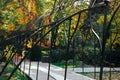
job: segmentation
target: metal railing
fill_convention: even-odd
[[[109,22],[105,22],[107,21],[108,9],[108,5],[106,4],[102,4],[104,5],[100,5],[94,6],[90,8],[79,11],[67,17],[61,19],[48,25],[40,25],[38,29],[32,31],[18,32],[18,34],[12,36],[6,40],[5,39],[4,44],[3,49],[4,47],[9,45],[9,47],[8,51],[11,50],[12,50],[11,54],[8,59],[7,59],[3,68],[1,72],[0,73],[1,76],[11,61],[14,62],[16,54],[17,53],[21,53],[24,47],[26,52],[25,52],[23,58],[22,56],[19,62],[18,62],[8,78],[8,80],[12,79],[11,78],[14,74],[17,69],[20,68],[22,62],[24,62],[24,67],[23,71],[24,71],[26,66],[25,65],[26,61],[24,60],[27,58],[32,54],[32,50],[38,46],[40,47],[40,52],[39,52],[40,56],[42,53],[42,50],[45,50],[47,53],[49,66],[48,64],[48,73],[47,80],[51,77],[50,75],[51,67],[51,63],[54,62],[53,58],[55,57],[51,56],[56,53],[59,53],[59,57],[58,62],[60,62],[62,60],[66,61],[65,62],[64,80],[68,79],[67,78],[67,73],[69,62],[71,59],[73,62],[73,70],[75,67],[79,67],[79,63],[83,62],[82,63],[81,65],[82,70],[81,74],[85,74],[85,64],[92,65],[94,68],[94,72],[93,70],[94,76],[93,78],[96,79],[103,80],[104,72],[104,67],[109,67],[110,69],[108,72],[109,76],[109,80],[112,80],[112,68],[115,66],[120,66],[118,62],[117,64],[119,65],[113,65],[114,62],[110,61],[112,60],[112,53],[114,53],[118,54],[119,52],[116,48],[116,50],[113,50],[112,46],[115,41],[119,39],[116,39],[116,37],[113,39],[109,36],[113,34],[118,35],[120,29],[116,28],[115,32],[112,31],[111,24],[113,22],[115,15],[119,10],[120,5],[118,5],[118,6],[114,12]],[[92,15],[91,11],[94,9],[101,8],[101,7],[105,9],[103,12],[104,17],[103,26],[101,26],[99,27],[96,23],[95,25],[96,20],[92,17]],[[37,63],[36,80],[38,80],[38,74],[41,56],[38,57]],[[86,19],[88,19],[86,25],[81,27],[81,23],[85,22],[82,19],[86,17],[88,12],[89,12],[89,18]],[[95,78],[97,77],[97,67],[101,67],[100,68],[99,78]],[[28,75],[30,75],[31,63],[31,59],[29,63],[29,68]],[[32,42],[32,44],[30,48],[27,47],[28,41]],[[8,54],[6,53],[5,55],[4,53],[0,59],[2,62],[2,59]],[[110,46],[108,48],[107,44],[108,42]],[[115,70],[113,71],[119,73],[119,71]],[[60,31],[61,27],[63,31],[62,32]],[[61,59],[61,55],[65,57],[64,58],[62,57]],[[109,54],[109,56],[107,52],[111,52]],[[16,52],[19,51],[21,52]],[[67,56],[70,55],[72,56]],[[45,42],[46,40],[46,44]]]

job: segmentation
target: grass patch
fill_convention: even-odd
[[[111,76],[110,78],[110,73],[108,72],[103,72],[103,80],[111,80],[109,79],[114,80],[120,80],[120,73],[118,72],[111,72]],[[80,73],[82,72],[78,73],[78,72],[76,73],[81,74],[89,77],[94,79],[99,80],[100,73],[98,72],[94,73],[92,72],[88,72]]]
[[[14,68],[14,66],[13,66],[10,64],[9,64],[4,72],[0,77],[0,80],[7,80],[7,79],[10,75]],[[11,80],[28,80],[26,76],[19,70],[16,70],[16,71],[12,77]]]
[[[65,68],[65,61],[62,61],[58,63],[52,63],[53,65],[63,68]],[[68,63],[68,68],[73,68],[73,64],[69,62]]]
[[[91,65],[87,65],[83,63],[81,62],[83,61],[77,61],[77,65],[74,65],[74,68],[80,67],[78,68],[87,67],[91,67]],[[58,63],[52,63],[53,65],[63,68],[65,68],[65,61],[62,61]],[[73,68],[73,62],[74,61],[70,60],[68,62],[68,68]]]
[[[65,63],[52,63],[53,65],[63,68],[65,68]],[[68,68],[73,68],[73,65],[68,65]]]

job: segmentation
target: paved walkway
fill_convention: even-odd
[[[67,80],[95,80],[93,79],[88,77],[80,74],[75,73],[78,72],[82,72],[83,69],[81,68],[75,68],[74,70],[72,69],[68,69],[67,74]],[[24,65],[24,61],[21,66],[21,70],[22,70],[32,78],[32,80],[36,80],[37,66],[37,62],[32,62],[34,61],[31,62],[30,75],[29,74],[29,61],[26,61],[25,64],[25,69],[23,65]],[[51,65],[50,76],[50,80],[64,80],[64,69],[53,65]],[[40,62],[39,67],[39,69],[38,74],[39,72],[38,76],[38,80],[47,80],[48,70],[48,63],[44,63]],[[94,68],[92,67],[88,68],[84,68],[84,72],[94,72]],[[111,69],[109,68],[104,68],[104,71],[108,71]],[[96,72],[99,72],[100,70],[100,68],[96,68]],[[113,69],[111,70],[119,70],[120,72],[120,68],[115,68]]]
[[[88,67],[83,69],[81,68],[76,68],[75,67],[74,72],[83,72],[84,69],[84,72],[100,72],[100,68],[98,67],[94,68],[96,67],[90,67],[88,68]],[[111,68],[111,71],[119,71],[120,73],[120,66],[119,68],[115,67],[117,68]],[[104,66],[103,71],[110,71],[110,68],[106,67],[105,68]]]
[[[20,68],[22,69],[20,70],[22,70],[32,78],[32,80],[36,80],[37,66],[37,62],[31,62],[31,66],[30,73],[29,75],[29,61],[26,61],[25,64],[25,69],[24,66],[24,61],[22,64]],[[51,65],[50,76],[50,80],[64,80],[64,69],[61,68],[53,65]],[[84,76],[80,74],[75,73],[73,70],[69,69],[68,68],[67,75],[67,80],[95,80],[86,76]],[[44,63],[40,62],[39,66],[39,70],[38,74],[39,72],[38,76],[38,80],[47,80],[48,70],[48,63]]]

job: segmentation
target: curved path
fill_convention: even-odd
[[[39,68],[38,75],[38,79],[36,79],[37,67],[38,62],[31,61],[33,62],[31,62],[30,75],[29,72],[29,66],[30,62],[27,60],[23,62],[19,68],[32,78],[32,80],[47,80],[48,72],[48,63],[45,63],[39,62]],[[69,68],[67,72],[67,79],[65,80],[95,80],[93,79],[88,77],[80,74],[75,73],[77,72],[82,72],[83,70],[82,68],[74,68],[74,70],[71,68]],[[51,68],[50,72],[50,76],[49,80],[64,80],[64,69],[53,65],[51,64],[50,70]],[[94,72],[95,68],[94,67],[90,67],[89,68],[85,68],[84,67],[84,72]],[[112,71],[116,71],[114,70],[120,71],[120,68],[111,68]],[[104,68],[104,71],[108,71],[111,69],[109,68]],[[99,66],[97,69],[96,67],[96,72],[99,72],[100,70]],[[25,63],[25,67],[24,65]],[[16,63],[17,65],[17,62]]]
[[[32,78],[32,80],[43,80],[47,80],[48,72],[48,63],[44,63],[40,62],[39,63],[38,78],[36,79],[37,67],[38,62],[33,61],[31,62],[30,75],[29,72],[29,67],[30,61],[26,60],[27,61],[22,62],[21,66],[19,68]],[[95,80],[93,79],[88,77],[80,74],[75,73],[78,72],[83,72],[83,68],[77,68],[71,69],[73,68],[68,68],[67,75],[67,79],[65,80]],[[50,70],[51,68],[50,73],[50,75],[49,80],[64,80],[64,69],[53,65],[51,64]],[[92,67],[88,67],[86,68],[85,66],[84,71],[85,72],[94,72],[95,68],[96,70],[96,72],[100,72],[100,68],[98,67],[96,68]],[[111,68],[111,71],[120,71],[120,68]],[[110,68],[106,68],[108,67],[104,68],[104,71],[110,71]],[[16,63],[16,64],[20,61],[14,63]]]
[[[32,80],[36,80],[37,66],[37,62],[32,61],[31,63],[30,74],[29,73],[29,64],[30,64],[28,60],[24,62],[23,62],[19,68],[32,78]],[[51,64],[50,76],[50,80],[64,80],[64,69],[61,68],[53,65]],[[48,63],[45,63],[39,62],[39,67],[38,76],[38,80],[47,80],[48,72]],[[72,69],[68,69],[67,74],[67,79],[65,80],[95,80],[91,78],[90,78],[86,76],[84,76],[80,74],[75,73]],[[16,64],[20,61],[14,63],[16,63]],[[24,66],[25,63],[25,68]]]
[[[30,75],[29,72],[29,67],[30,61],[27,60],[23,62],[19,68],[32,78],[32,80],[47,80],[48,72],[48,63],[45,63],[39,62],[39,68],[38,75],[38,79],[36,79],[37,67],[38,62],[33,61],[31,62]],[[95,80],[93,79],[88,77],[80,74],[75,73],[77,72],[81,72],[84,70],[81,68],[73,68],[75,69],[69,68],[67,72],[67,79],[65,80]],[[51,64],[50,76],[49,80],[64,80],[64,69],[53,65]],[[89,67],[86,68],[85,66],[84,71],[85,72],[94,72],[95,68],[93,67],[91,67],[87,68]],[[120,71],[120,68],[113,68],[115,69],[111,68],[112,72],[113,71],[115,70]],[[98,66],[96,69],[96,72],[100,72],[100,68]],[[111,69],[109,68],[104,68],[104,71],[108,71]],[[16,64],[20,61],[14,63],[16,63]],[[24,66],[25,63],[25,68]]]

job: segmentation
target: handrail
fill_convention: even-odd
[[[66,80],[67,75],[67,71],[68,59],[67,55],[69,55],[72,41],[76,33],[79,26],[79,24],[81,17],[82,13],[86,12],[87,11],[88,11],[102,7],[107,7],[107,5],[106,1],[104,2],[103,2],[97,5],[91,5],[93,6],[83,10],[81,10],[77,12],[76,12],[73,14],[66,17],[64,17],[56,21],[49,23],[51,24],[43,25],[41,21],[41,25],[39,25],[37,29],[32,30],[28,32],[26,31],[23,32],[19,30],[20,32],[18,34],[14,34],[10,36],[10,37],[5,40],[6,44],[4,45],[14,45],[14,43],[12,42],[8,42],[14,40],[15,42],[16,38],[18,40],[21,36],[25,38],[21,39],[23,40],[22,44],[19,45],[22,45],[28,41],[30,39],[31,39],[38,34],[43,31],[47,28],[49,28],[48,31],[41,35],[35,42],[32,46],[32,48],[28,49],[28,51],[23,57],[20,61],[15,67],[11,73],[7,80],[10,80],[13,75],[17,69],[18,69],[21,64],[30,53],[34,47],[40,43],[41,44],[44,38],[53,31],[60,27],[60,25],[66,23],[67,21],[68,25],[67,24],[68,28],[66,35],[67,33],[66,38],[66,44],[65,48],[66,56],[65,63],[64,80]],[[104,26],[106,26],[105,29],[107,31],[104,31],[104,35],[102,35],[102,40],[100,37],[94,29],[94,25],[90,22],[89,23],[90,27],[90,31],[92,31],[92,33],[96,38],[98,42],[97,44],[99,44],[100,55],[102,56],[100,56],[101,62],[101,67],[100,65],[101,71],[100,76],[100,80],[102,80],[103,65],[102,61],[103,62],[104,51],[103,47],[104,49],[107,40],[109,36],[110,27],[113,20],[115,16],[115,15],[120,7],[120,4],[119,4],[112,15],[112,16],[107,26],[105,19],[106,21],[107,17],[107,14],[105,14],[104,19]],[[72,18],[77,15],[77,20],[75,24],[75,27],[72,33],[70,33],[72,24]],[[51,46],[54,46],[54,35],[52,35],[50,44],[50,49],[49,58],[50,56],[51,58],[51,54],[53,47]],[[1,75],[4,71],[9,62],[11,61],[15,54],[15,53],[8,58],[10,59],[6,62],[5,66],[0,74]],[[48,77],[50,74],[50,65],[51,61],[49,61]],[[82,53],[84,53],[83,48],[83,46],[81,46],[82,48]],[[37,80],[38,75],[38,71],[37,70],[37,75],[36,80]],[[79,28],[81,29],[80,30],[84,27],[83,26]],[[39,66],[39,61],[37,66],[38,68]],[[91,18],[90,16],[90,20],[91,22]],[[30,23],[25,24],[27,25]],[[81,36],[82,38],[84,37],[82,36]],[[111,45],[112,46],[113,42]],[[51,60],[50,58],[48,59]],[[107,12],[106,10],[105,12]],[[36,17],[35,19],[37,19]],[[25,35],[26,37],[24,37]],[[49,78],[47,79],[49,80]],[[26,35],[27,33],[27,36]],[[19,44],[19,41],[18,42]]]
[[[56,23],[55,24],[51,24],[43,26],[40,27],[37,32],[36,32],[30,35],[33,36],[43,29],[46,27],[44,26],[48,27],[46,26],[51,26],[51,29],[42,36],[41,36],[39,40],[37,41],[36,42],[32,47],[31,49],[28,50],[28,51],[22,59],[15,68],[10,75],[8,79],[9,80],[17,69],[23,61],[27,56],[28,55],[30,54],[32,48],[33,48],[40,42],[41,42],[43,38],[57,27],[65,21],[69,20],[70,19],[74,16],[79,14],[80,15],[82,13],[86,11],[92,10],[93,9],[98,8],[102,6],[106,6],[104,4],[100,5],[94,6],[92,8],[88,8],[88,9],[81,10],[65,18],[63,18]],[[72,37],[74,35],[73,33]],[[76,28],[77,30],[77,25]],[[40,28],[43,27],[42,29]],[[79,17],[80,17],[81,16],[79,16]],[[78,19],[78,21],[79,21],[79,20]],[[54,23],[54,22],[53,21],[53,23]],[[77,24],[78,26],[78,23]],[[75,32],[74,31],[74,33],[75,33]]]

